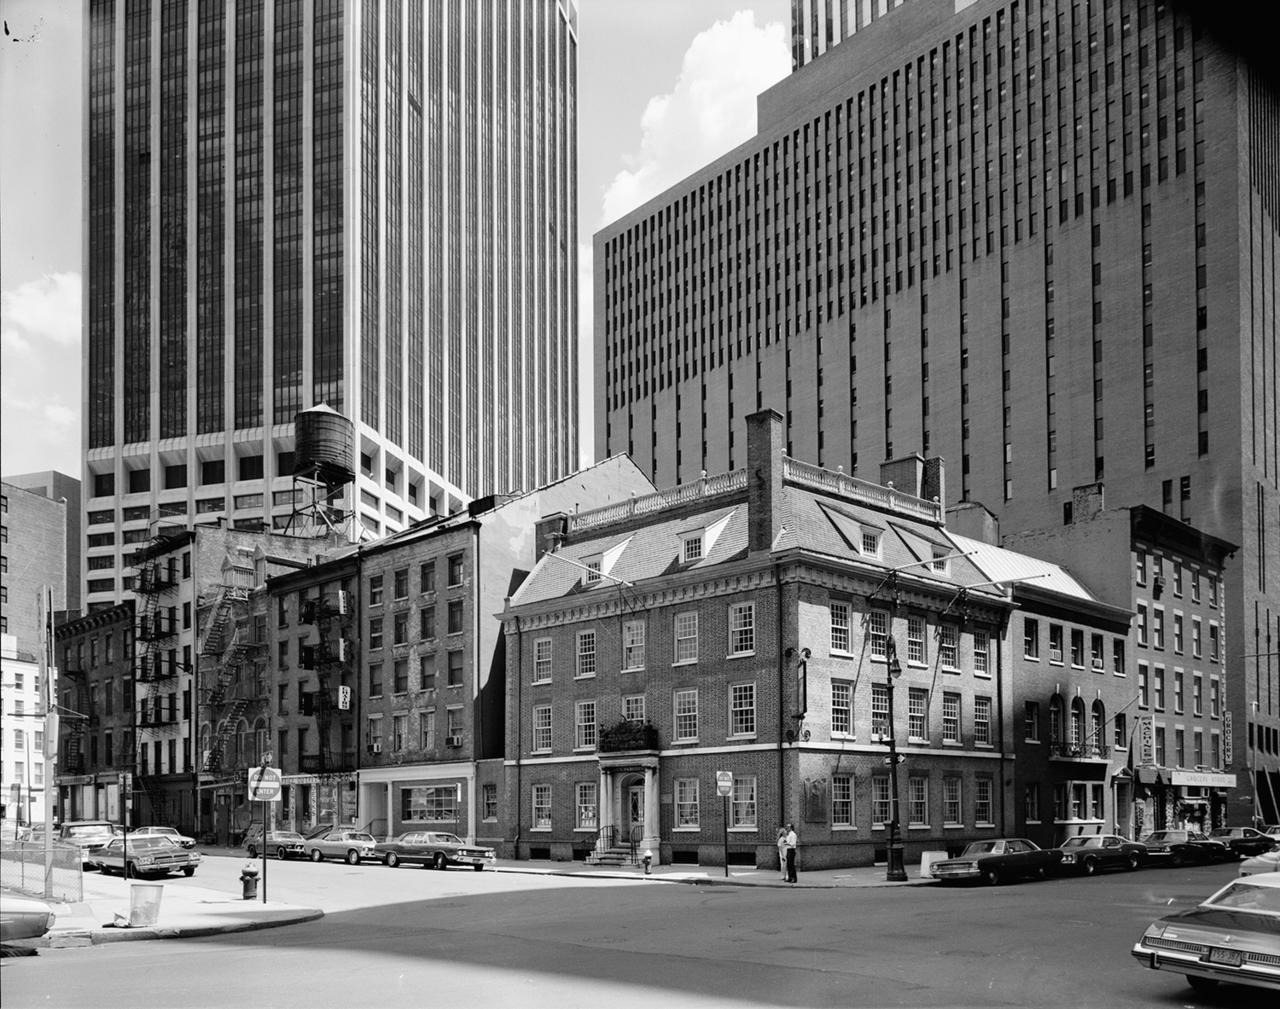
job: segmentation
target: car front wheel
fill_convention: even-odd
[[[1178,852],[1173,852],[1170,857],[1170,865],[1174,867],[1180,867],[1184,865],[1185,860],[1182,854]]]
[[[182,869],[184,877],[193,877],[195,873],[195,867],[191,866],[187,866]]]
[[[123,877],[127,879],[130,878],[138,878],[137,870],[133,863],[129,862],[125,864],[123,871]]]
[[[1140,860],[1138,853],[1132,851],[1127,858],[1127,867],[1129,871],[1133,871],[1139,868]]]
[[[322,853],[317,849],[313,848],[310,852],[310,857],[313,862],[321,862],[323,858]]]
[[[395,868],[399,866],[399,859],[395,852],[388,852],[385,858],[385,863],[388,867]]]
[[[474,866],[474,871],[479,872],[483,871],[484,867],[481,863]]]
[[[1000,871],[996,868],[993,867],[983,870],[983,880],[989,885],[994,886],[999,884],[1001,880]]]
[[[1090,876],[1095,875],[1098,869],[1097,859],[1092,858],[1086,858],[1083,863],[1083,870],[1084,874]]]
[[[287,850],[283,847],[278,847],[276,850],[276,856],[278,860],[286,860],[287,856]]]
[[[442,853],[438,852],[435,855],[432,863],[435,869],[440,870],[444,870],[446,867],[446,861],[445,857]]]
[[[345,861],[350,865],[358,865],[360,861],[360,855],[356,850],[352,849],[347,852]]]

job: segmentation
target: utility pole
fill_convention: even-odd
[[[58,749],[58,714],[55,700],[56,694],[51,679],[56,670],[52,658],[52,592],[48,586],[41,586],[37,608],[40,621],[38,660],[44,720],[44,868],[44,896],[51,899],[53,893],[53,804],[51,800],[50,783],[56,782],[56,761]]]

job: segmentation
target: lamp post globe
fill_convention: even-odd
[[[889,757],[891,796],[891,810],[886,857],[886,881],[901,882],[907,879],[903,863],[903,849],[899,834],[899,798],[897,768],[898,758],[896,747],[894,707],[893,701],[894,681],[901,676],[901,665],[896,653],[896,647],[890,638],[887,657],[886,680],[888,700]]]

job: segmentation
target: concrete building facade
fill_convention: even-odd
[[[574,1],[504,3],[304,0],[85,0],[84,465],[87,606],[112,605],[130,590],[123,557],[158,515],[195,525],[221,516],[236,524],[283,528],[294,505],[295,415],[323,403],[355,422],[359,467],[344,504],[371,536],[404,528],[421,516],[452,513],[466,498],[544,485],[577,467],[576,122],[577,11]]]
[[[57,471],[44,471],[29,473],[5,475],[3,482],[56,502],[65,500],[66,528],[66,553],[63,578],[66,586],[65,611],[72,616],[78,615],[81,609],[81,556],[83,546],[81,532],[82,515],[81,500],[81,485],[78,479]]]
[[[21,647],[15,634],[0,634],[0,714],[3,724],[0,728],[0,802],[3,806],[0,828],[9,839],[17,836],[20,828],[43,823],[48,802],[57,795],[53,783],[55,755],[46,734],[45,707],[46,695],[37,654]]]
[[[1240,547],[1224,571],[1227,701],[1237,722],[1270,741],[1280,733],[1280,483],[1280,403],[1277,399],[1277,166],[1274,143],[1280,107],[1268,63],[1238,55],[1204,6],[1139,0],[1064,5],[1031,0],[912,0],[881,12],[758,97],[758,135],[598,233],[595,240],[596,447],[599,453],[628,451],[660,486],[743,465],[747,416],[764,407],[782,414],[788,455],[857,477],[874,476],[881,462],[915,452],[952,462],[947,503],[982,502],[1009,532],[1059,525],[1073,487],[1102,480],[1116,505],[1146,505]],[[1257,759],[1268,775],[1280,771],[1280,756],[1260,749]],[[798,0],[797,10],[835,12],[845,6]]]
[[[53,612],[66,611],[67,503],[3,481],[0,485],[0,633],[12,634],[20,651],[36,655],[40,646],[39,593],[46,588],[51,592]]]

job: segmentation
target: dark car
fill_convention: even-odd
[[[469,845],[455,834],[444,832],[416,831],[407,833],[376,845],[375,850],[388,866],[394,867],[402,863],[420,864],[444,870],[451,865],[470,866],[477,872],[496,860],[495,850],[483,846]]]
[[[1220,841],[1211,839],[1196,831],[1180,830],[1158,830],[1141,839],[1147,850],[1147,857],[1150,864],[1165,864],[1175,866],[1229,861],[1235,857],[1227,846]]]
[[[957,858],[934,862],[929,869],[934,879],[944,882],[981,879],[992,886],[1004,881],[1026,878],[1045,878],[1058,864],[1062,853],[1057,849],[1041,849],[1029,840],[1020,838],[1006,838],[971,842]]]
[[[1103,869],[1116,869],[1135,870],[1144,862],[1147,852],[1146,846],[1140,843],[1129,841],[1117,835],[1107,834],[1083,835],[1069,838],[1057,849],[1062,855],[1060,865],[1061,870],[1092,875]]]
[[[188,877],[192,877],[201,861],[201,855],[193,850],[184,849],[163,835],[140,835],[135,836],[115,837],[93,855],[102,874],[117,873],[127,878],[154,875],[167,875],[177,871]]]
[[[1152,923],[1130,953],[1146,967],[1183,974],[1192,988],[1200,991],[1213,990],[1221,980],[1280,991],[1280,873],[1266,873],[1232,881],[1199,905],[1162,918]]]
[[[260,825],[258,830],[249,832],[244,841],[244,845],[250,858],[256,858],[264,850],[278,859],[283,860],[290,858],[307,858],[307,852],[302,835],[298,832],[284,830],[268,832],[264,844]]]
[[[1258,830],[1248,827],[1226,827],[1214,829],[1209,835],[1210,839],[1220,841],[1228,846],[1235,857],[1242,858],[1254,856],[1268,852],[1275,848],[1277,843],[1276,839]]]

